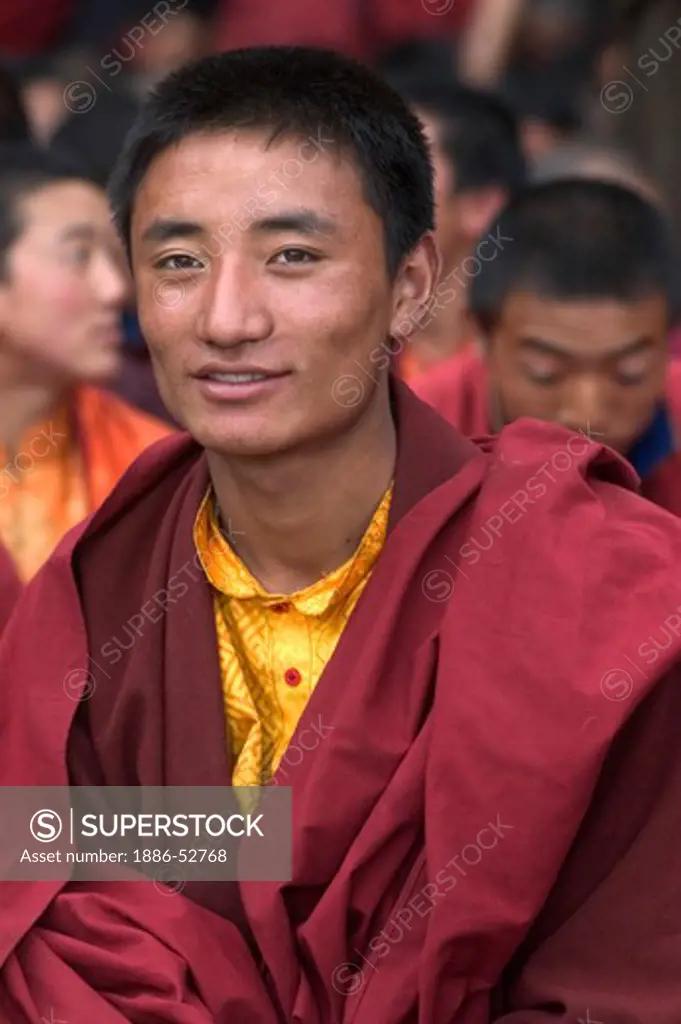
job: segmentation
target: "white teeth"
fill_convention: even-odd
[[[266,374],[250,373],[211,373],[210,379],[220,382],[236,384],[247,383],[265,380]]]

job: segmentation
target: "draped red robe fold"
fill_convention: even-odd
[[[0,1019],[4,1024],[162,1022],[403,1024],[407,1022],[473,1024],[498,1017],[527,1024],[556,1020],[677,1022],[681,1003],[681,897],[678,893],[681,779],[677,739],[681,700],[675,669],[681,645],[670,624],[663,644],[660,629],[680,604],[681,523],[630,492],[634,475],[611,453],[555,428],[520,422],[481,448],[465,441],[399,383],[394,389],[399,455],[389,534],[374,572],[294,734],[316,727],[320,744],[303,757],[283,761],[275,781],[294,789],[294,867],[290,883],[196,883],[171,896],[145,882],[98,884],[0,884]],[[196,567],[191,525],[208,480],[204,456],[181,436],[162,441],[139,459],[90,522],[72,533],[28,589],[0,648],[1,784],[227,785],[230,775],[210,592]],[[161,592],[168,609],[117,661],[122,627]],[[507,507],[523,491],[534,498],[510,524]],[[79,702],[67,691],[75,677],[87,685]]]
[[[490,391],[484,358],[476,349],[472,348],[453,357],[409,383],[415,393],[434,408],[454,427],[468,437],[480,438],[495,432],[490,420]],[[681,515],[681,451],[673,454],[640,482],[641,493],[648,499],[677,515]],[[674,431],[681,437],[681,359],[672,359],[668,365],[665,396]]]

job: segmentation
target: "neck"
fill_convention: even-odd
[[[208,463],[221,514],[223,528],[237,554],[269,593],[289,594],[305,588],[346,562],[356,549],[393,477],[396,454],[396,433],[391,414],[387,386],[380,387],[371,405],[348,433],[315,446],[265,458],[230,458],[208,452]]]
[[[68,389],[46,379],[42,380],[34,374],[27,373],[25,368],[18,368],[0,354],[0,407],[2,411],[0,418],[0,446],[8,450],[13,449],[20,444],[26,432],[35,424],[47,418],[65,397]]]

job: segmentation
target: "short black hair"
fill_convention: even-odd
[[[388,269],[393,274],[403,258],[434,225],[433,175],[428,147],[418,120],[399,96],[369,68],[336,52],[306,47],[262,47],[227,52],[199,59],[171,74],[150,93],[130,133],[113,174],[109,191],[117,225],[128,250],[132,207],[138,187],[155,157],[190,134],[223,132],[235,128],[266,130],[270,145],[282,137],[305,138],[329,137],[333,148],[353,159],[361,176],[367,200],[384,223]]]
[[[629,188],[603,181],[573,178],[527,187],[510,200],[490,229],[491,236],[503,240],[493,260],[483,263],[471,283],[468,307],[487,334],[493,329],[511,292],[525,289],[553,301],[588,301],[611,300],[627,304],[661,292],[668,300],[670,323],[677,323],[681,312],[680,267],[677,241],[670,223],[659,210]]]
[[[21,204],[25,198],[49,185],[71,180],[92,181],[88,170],[69,155],[52,149],[44,149],[29,142],[0,143],[0,278],[7,274],[7,257],[8,251],[23,231]]]
[[[527,180],[527,168],[521,141],[518,121],[507,104],[495,95],[463,85],[452,77],[437,77],[424,72],[419,74],[392,75],[388,79],[412,107],[420,108],[435,119],[440,127],[440,138],[443,154],[454,169],[455,191],[467,191],[493,187],[501,187],[511,192],[522,186]]]

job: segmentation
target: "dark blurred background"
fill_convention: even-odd
[[[539,157],[561,142],[578,136],[625,149],[658,181],[679,219],[681,202],[674,188],[679,137],[672,121],[677,83],[681,81],[681,0],[335,0],[331,5],[315,0],[159,0],[153,5],[143,0],[0,0],[0,54],[6,67],[18,77],[33,131],[44,141],[57,136],[84,151],[104,179],[138,99],[153,81],[187,59],[212,51],[266,43],[304,43],[331,46],[391,70],[406,71],[421,65],[437,76],[445,67],[463,81],[501,94],[520,118],[528,155]]]

